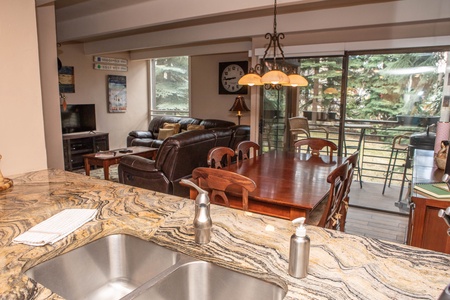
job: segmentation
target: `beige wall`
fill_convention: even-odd
[[[102,71],[93,69],[93,55],[83,55],[83,46],[80,44],[70,44],[59,47],[58,56],[64,66],[74,66],[75,88],[75,93],[66,93],[66,100],[68,104],[96,104],[96,113],[97,131],[109,133],[110,149],[116,149],[126,146],[126,138],[131,130],[145,130],[148,126],[148,110],[147,63],[144,61],[130,61],[127,53],[121,53],[102,55],[106,57],[123,58],[128,60],[128,72],[110,71]],[[126,76],[127,80],[127,111],[124,113],[108,113],[107,98],[107,75],[119,75]]]
[[[59,93],[57,63],[57,47],[55,27],[55,13],[53,4],[37,7],[38,38],[39,50],[39,56],[41,80],[42,97],[44,121],[44,127],[47,155],[47,166],[50,168],[64,169],[64,161],[62,141],[62,135],[60,123],[60,116]]]
[[[47,168],[47,164],[41,91],[40,83],[35,5],[35,0],[2,1],[2,8],[0,12],[0,40],[2,45],[0,49],[0,55],[3,59],[0,74],[0,153],[3,157],[0,163],[0,168],[5,176]]]
[[[220,95],[218,91],[219,69],[219,62],[243,61],[248,60],[248,53],[242,52],[232,54],[195,56],[191,57],[191,116],[201,118],[210,118],[227,120],[238,123],[236,113],[229,111],[234,102],[236,95]],[[250,113],[243,113],[241,120],[241,124],[250,124]],[[246,104],[250,109],[250,95],[243,95],[246,100]]]

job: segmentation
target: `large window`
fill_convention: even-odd
[[[289,58],[285,61],[308,80],[308,86],[292,88],[284,87],[280,90],[262,90],[261,134],[260,138],[264,151],[275,149],[292,149],[295,136],[290,135],[288,118],[295,116],[303,116],[307,118],[310,129],[326,128],[328,132],[327,138],[337,143],[341,154],[346,155],[359,148],[360,169],[363,179],[384,182],[393,137],[397,135],[407,135],[424,132],[428,125],[434,124],[439,120],[444,87],[445,71],[449,54],[448,49],[424,49],[383,50],[345,53],[341,56]],[[311,135],[317,137],[325,137],[322,130],[311,130]],[[394,172],[394,180],[402,180],[402,168]]]
[[[152,59],[150,62],[151,68],[151,116],[164,115],[187,116],[189,115],[189,59],[186,55],[180,57],[176,57]]]
[[[397,121],[402,125],[412,125],[412,117],[428,117],[439,116],[443,89],[443,77],[445,70],[447,52],[421,52],[417,53],[395,53],[350,55],[349,60],[347,94],[347,106],[346,119],[388,120]]]

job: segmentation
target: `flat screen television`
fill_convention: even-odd
[[[61,112],[62,134],[82,132],[96,131],[95,104],[72,104],[67,106],[66,110],[63,110],[63,107],[61,105]]]

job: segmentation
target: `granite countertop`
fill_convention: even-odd
[[[212,241],[204,246],[195,245],[192,223],[195,202],[190,200],[92,178],[59,170],[41,170],[12,177],[15,186],[11,189],[0,192],[0,223],[1,227],[0,264],[0,299],[61,299],[58,295],[29,279],[23,272],[44,261],[107,235],[122,233],[133,235],[177,251],[279,284],[288,290],[286,299],[437,299],[443,289],[450,281],[450,255],[392,243],[308,226],[308,234],[312,240],[308,278],[296,279],[287,274],[290,237],[295,227],[288,221],[213,205],[210,210],[213,223]],[[28,229],[64,209],[75,208],[96,208],[100,211],[95,219],[55,244],[38,247],[11,243],[14,238]]]

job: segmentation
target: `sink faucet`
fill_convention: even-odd
[[[190,180],[182,179],[181,183],[192,187],[196,189],[198,193],[195,202],[195,212],[193,224],[195,233],[195,242],[199,244],[206,244],[210,242],[211,236],[212,221],[210,215],[210,200],[208,194],[208,192],[202,189]]]

